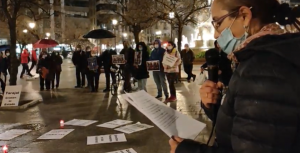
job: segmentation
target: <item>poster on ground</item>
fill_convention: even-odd
[[[10,140],[15,138],[19,136],[27,133],[31,131],[32,130],[20,129],[11,129],[13,130],[9,130],[5,132],[0,134],[0,140]]]
[[[87,145],[101,144],[110,143],[122,142],[126,142],[127,140],[124,133],[120,134],[114,134],[106,135],[92,136],[88,136],[87,139]]]
[[[20,85],[16,85],[18,86],[6,86],[3,99],[1,105],[1,107],[5,107],[18,106],[19,104],[20,97],[22,89],[22,86]]]
[[[52,130],[44,134],[37,139],[49,139],[47,140],[56,139],[61,139],[73,131],[75,129],[54,129],[56,130]]]

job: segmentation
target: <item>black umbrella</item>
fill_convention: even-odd
[[[111,38],[115,38],[116,36],[111,32],[107,30],[101,29],[95,29],[97,30],[93,30],[88,33],[82,37],[85,38],[100,39]]]

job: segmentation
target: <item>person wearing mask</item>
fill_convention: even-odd
[[[124,41],[123,44],[124,48],[121,50],[120,54],[124,54],[125,60],[125,64],[120,66],[123,66],[121,67],[123,72],[124,78],[124,91],[129,92],[133,89],[132,88],[131,85],[130,80],[132,76],[133,71],[134,55],[134,51],[129,45],[128,41]]]
[[[53,77],[52,84],[52,89],[54,89],[54,82],[56,82],[55,88],[57,89],[59,86],[60,80],[60,76],[62,69],[61,64],[62,66],[63,61],[61,57],[58,52],[52,52],[51,57],[54,64],[53,67],[53,75],[52,79]]]
[[[6,85],[7,79],[8,72],[10,72],[10,52],[8,48],[7,50],[5,50],[2,61],[2,73],[3,73],[5,78],[4,81]]]
[[[177,60],[174,64],[173,66],[167,65],[163,63],[164,71],[166,74],[169,86],[170,94],[172,95],[165,101],[168,102],[173,102],[177,101],[176,94],[175,81],[179,72],[179,67],[178,67],[181,63],[181,58],[180,53],[181,52],[177,51],[175,43],[171,41],[169,41],[167,45],[167,51],[166,51],[164,56],[168,55],[173,56],[177,58]],[[162,62],[164,63],[164,61]]]
[[[223,98],[219,98],[220,93],[216,84],[211,81],[206,81],[202,86],[200,90],[200,94],[202,101],[202,107],[210,119],[215,122],[216,139],[215,146],[209,146],[190,140],[174,137],[175,141],[170,139],[171,153],[269,153],[296,153],[300,152],[300,122],[299,113],[300,107],[299,103],[300,87],[300,59],[299,61],[300,54],[299,49],[300,33],[285,33],[287,32],[279,27],[292,24],[298,29],[300,29],[297,19],[300,17],[300,7],[290,8],[288,4],[284,3],[280,4],[277,0],[214,0],[211,7],[212,20],[215,30],[215,36],[221,49],[226,53],[230,59],[237,63],[239,63],[234,72],[229,83],[229,87]]]
[[[146,63],[149,59],[149,53],[148,53],[146,44],[143,42],[139,42],[136,47],[134,63],[135,71],[135,79],[138,80],[138,89],[140,90],[144,90],[147,92],[146,86],[147,80],[149,77],[149,73],[147,69]]]
[[[87,66],[86,60],[87,62],[86,57],[86,53],[82,50],[81,45],[77,45],[76,47],[76,51],[74,52],[72,57],[72,61],[76,68],[76,74],[77,86],[76,84],[75,88],[81,88],[85,86],[85,71]]]
[[[21,57],[22,71],[20,77],[21,78],[23,78],[24,73],[25,73],[26,70],[27,72],[27,73],[30,77],[34,77],[33,76],[30,72],[28,64],[29,60],[29,54],[27,49],[24,49],[22,53],[21,52]]]
[[[183,63],[185,73],[188,75],[187,80],[189,83],[190,81],[190,80],[192,77],[194,82],[195,81],[196,75],[192,73],[193,67],[193,62],[195,58],[193,51],[190,49],[188,44],[185,44],[184,48],[186,48],[181,51],[181,56]]]
[[[165,99],[166,101],[169,97],[169,94],[166,81],[166,76],[164,72],[164,69],[162,63],[163,57],[165,53],[165,49],[162,48],[160,40],[155,40],[154,43],[154,48],[150,55],[150,60],[159,60],[160,62],[160,71],[153,71],[153,78],[157,87],[157,91],[158,90],[156,98],[161,98],[162,96],[162,91],[164,91]]]
[[[31,53],[31,66],[29,70],[31,72],[34,67],[37,63],[37,60],[36,49],[33,49]]]
[[[47,90],[50,90],[51,79],[52,77],[50,71],[52,62],[50,61],[52,60],[49,54],[44,50],[40,54],[37,66],[37,73],[40,74],[40,91],[43,91],[45,89],[45,85]]]
[[[112,55],[116,55],[117,54],[114,50],[110,49],[108,49],[104,51],[100,56],[101,62],[104,68],[104,71],[106,79],[106,88],[102,91],[105,92],[109,92],[111,87],[110,86],[110,79],[112,79],[113,84],[116,84],[116,76],[115,72],[112,72],[111,69],[113,67],[115,67],[113,63],[112,62]]]
[[[88,71],[88,73],[87,71],[89,77],[88,80],[90,84],[90,85],[91,92],[98,92],[99,82],[100,72],[101,64],[100,57],[97,56],[97,51],[94,50],[90,52],[91,53],[87,55],[88,67],[87,65]]]

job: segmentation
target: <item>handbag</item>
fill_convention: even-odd
[[[197,76],[195,81],[198,85],[202,85],[207,79],[206,80],[206,76],[204,72],[201,73]]]

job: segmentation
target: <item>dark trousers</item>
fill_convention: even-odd
[[[37,63],[36,61],[32,61],[31,67],[30,67],[29,71],[31,71]]]
[[[178,74],[176,73],[166,73],[167,78],[169,86],[170,94],[171,96],[175,96],[176,98],[176,96],[175,81],[177,77]]]
[[[27,74],[31,76],[30,69],[29,71],[28,63],[23,63],[22,66],[22,71],[20,77],[24,77],[23,76],[25,72],[26,70],[27,72]]]
[[[88,80],[90,87],[91,91],[98,91],[99,83],[100,74],[96,72],[90,72],[92,71],[88,72]]]
[[[46,84],[46,89],[50,89],[50,83],[51,81],[47,79],[42,78],[42,75],[40,75],[40,89],[44,89],[44,88]]]
[[[76,69],[76,74],[77,86],[80,87],[85,86],[85,69],[77,66]]]
[[[106,89],[110,89],[110,77],[112,80],[113,84],[116,84],[116,74],[111,72],[110,70],[105,70],[106,84]]]
[[[59,86],[60,80],[60,73],[62,72],[56,72],[52,74],[54,75],[53,76],[52,79],[53,77],[52,84],[52,90],[54,87],[54,82],[56,82],[56,88],[60,87]]]
[[[1,87],[3,94],[5,91],[6,83],[4,82],[5,81],[0,78]]]
[[[130,80],[132,75],[131,74],[128,69],[127,71],[125,70],[123,71],[124,77],[124,84],[123,88],[125,91],[130,92],[132,90]]]
[[[184,70],[185,72],[188,76],[187,80],[190,80],[194,75],[192,72],[193,68],[193,64],[184,64]]]

